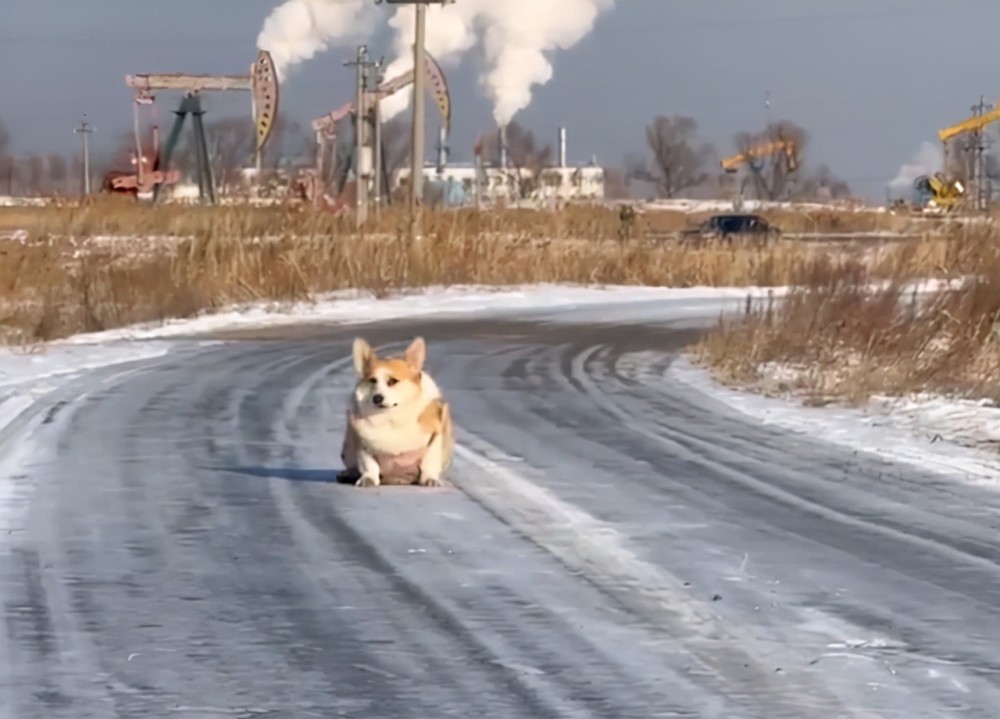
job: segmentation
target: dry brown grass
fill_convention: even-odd
[[[7,342],[34,342],[140,322],[193,315],[198,312],[251,301],[302,301],[328,291],[356,288],[382,295],[404,288],[459,284],[500,285],[547,282],[670,286],[719,285],[788,285],[863,271],[875,277],[939,276],[943,269],[969,265],[962,242],[940,237],[870,249],[825,247],[789,240],[761,249],[710,243],[695,249],[645,239],[646,231],[675,228],[681,212],[644,215],[630,241],[621,243],[617,210],[579,207],[557,212],[522,210],[488,213],[471,211],[425,212],[425,239],[412,247],[405,238],[405,218],[400,210],[391,211],[358,235],[349,217],[339,218],[299,205],[275,207],[143,207],[123,198],[100,198],[85,205],[38,208],[0,208],[0,229],[27,229],[29,241],[0,243],[0,339]]]
[[[77,236],[123,234],[142,235],[196,235],[236,233],[243,237],[293,231],[298,234],[338,234],[353,231],[351,219],[313,211],[302,203],[279,206],[233,206],[219,208],[172,204],[141,206],[126,197],[96,196],[84,204],[69,201],[45,207],[0,207],[0,231],[24,228],[37,235],[69,233]],[[502,231],[530,237],[553,238],[617,239],[619,226],[617,210],[608,208],[576,206],[556,213],[530,210],[509,210],[499,213],[480,213],[471,209],[452,212],[430,213],[429,232],[438,233],[444,230],[457,235]],[[841,232],[922,231],[928,229],[928,223],[918,223],[907,217],[869,211],[806,210],[768,209],[759,213],[787,232],[837,233]],[[711,216],[713,212],[686,213],[674,210],[660,210],[641,213],[637,219],[635,236],[681,230]],[[401,211],[390,209],[382,220],[368,228],[375,233],[401,233],[403,219]]]
[[[991,226],[956,236],[937,260],[917,263],[937,268],[936,277],[966,278],[932,293],[918,294],[904,281],[914,278],[905,261],[882,288],[871,288],[875,277],[868,267],[844,265],[834,273],[810,278],[782,301],[763,305],[738,318],[722,322],[698,345],[698,356],[724,379],[764,390],[797,391],[815,400],[843,400],[860,404],[875,394],[901,395],[916,392],[931,392],[1000,399],[1000,232]]]

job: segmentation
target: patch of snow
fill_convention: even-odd
[[[0,431],[12,422],[26,409],[43,396],[57,389],[65,382],[93,369],[118,364],[161,356],[169,351],[171,344],[165,341],[140,343],[124,342],[106,344],[76,345],[69,343],[53,343],[37,351],[15,351],[8,349],[0,351]]]
[[[909,427],[929,443],[944,440],[970,447],[993,446],[1000,450],[1000,409],[993,400],[986,398],[975,400],[965,398],[937,396],[921,393],[902,397],[874,396],[871,401],[885,413],[890,413],[899,426]],[[1000,469],[1000,451],[996,456],[995,471]]]
[[[742,203],[742,211],[751,212],[766,210],[817,211],[885,212],[883,207],[866,205],[855,202],[799,202],[744,199]],[[689,213],[710,212],[724,213],[734,211],[734,204],[732,200],[714,199],[697,200],[691,199],[659,199],[634,203],[646,211],[673,211]]]
[[[4,195],[0,195],[0,207],[13,207],[36,206],[44,206],[50,203],[47,197],[27,197]]]
[[[961,477],[970,483],[1000,486],[1000,409],[987,400],[978,401],[927,395],[916,395],[904,398],[875,397],[863,408],[853,408],[835,406],[809,407],[798,404],[791,398],[773,398],[727,387],[716,382],[707,370],[681,358],[667,370],[668,375],[761,422],[795,434],[806,435],[937,473]]]
[[[29,236],[28,231],[22,228],[21,228],[10,231],[0,231],[0,241],[5,241],[16,242],[23,245],[27,242]]]
[[[140,343],[121,342],[112,344],[79,345],[52,343],[39,352],[0,350],[0,431],[6,428],[44,396],[60,388],[63,383],[92,369],[139,360],[149,359],[166,354],[172,345],[167,342],[146,342]],[[5,526],[5,509],[11,509],[24,501],[24,488],[13,478],[3,477],[0,483],[0,532]],[[31,455],[30,443],[21,443],[0,448],[5,452],[5,467],[17,467]]]
[[[538,284],[501,287],[468,286],[432,287],[407,290],[379,299],[366,292],[354,290],[324,294],[312,302],[282,303],[254,303],[183,319],[168,320],[162,323],[147,323],[96,333],[78,335],[61,342],[90,343],[131,339],[165,338],[236,329],[311,323],[361,324],[375,321],[423,316],[494,315],[523,311],[567,310],[602,305],[607,307],[644,304],[655,310],[658,303],[694,302],[682,316],[702,316],[706,310],[716,313],[720,302],[732,301],[733,310],[748,297],[757,300],[782,297],[790,291],[790,287],[710,287],[590,286],[555,284]],[[961,280],[932,280],[907,284],[920,293],[931,293],[960,286]],[[871,284],[873,290],[888,286],[888,282]],[[663,309],[681,310],[675,305]]]
[[[922,235],[911,232],[906,232],[895,230],[869,230],[865,231],[839,232],[782,232],[783,239],[812,240],[827,241],[849,239],[920,239]]]
[[[52,379],[76,376],[86,371],[115,364],[165,355],[172,345],[167,342],[144,342],[140,343],[122,342],[103,344],[81,344],[70,341],[56,341],[35,350],[3,350],[0,354],[0,394],[10,390],[20,391],[30,387],[47,387]]]
[[[422,316],[495,315],[519,311],[566,310],[591,306],[678,301],[694,302],[727,300],[743,301],[749,295],[756,298],[784,295],[786,287],[693,287],[687,288],[632,286],[589,287],[551,284],[495,288],[475,286],[432,287],[421,290],[412,290],[380,299],[363,292],[347,291],[323,295],[314,302],[288,303],[257,303],[225,311],[162,323],[138,325],[104,332],[79,335],[62,342],[91,343],[112,340],[162,338],[240,328],[309,323],[355,324],[383,320]]]

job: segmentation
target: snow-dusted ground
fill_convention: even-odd
[[[1000,486],[1000,409],[989,400],[978,401],[929,395],[916,395],[904,398],[876,397],[864,408],[856,408],[828,405],[821,407],[805,406],[791,394],[784,397],[772,397],[723,386],[713,380],[708,370],[683,360],[673,364],[668,371],[669,375],[764,423],[778,427],[792,434],[810,436],[927,470],[963,476],[970,482]]]
[[[37,400],[59,389],[64,383],[93,369],[162,356],[169,351],[171,343],[167,341],[153,341],[144,343],[122,342],[95,344],[54,343],[47,347],[14,350],[8,349],[0,350],[0,454],[6,454],[9,461],[18,459],[8,453],[18,451],[17,447],[6,446],[4,429],[34,405]],[[17,488],[14,483],[0,481],[0,529],[3,525],[3,509],[15,496]]]
[[[255,303],[189,318],[137,325],[69,338],[61,343],[96,343],[129,339],[167,338],[227,330],[296,324],[331,323],[355,324],[428,315],[454,317],[471,315],[494,316],[514,313],[547,313],[601,306],[603,315],[609,312],[622,319],[637,313],[636,318],[687,319],[718,315],[720,309],[739,309],[749,296],[756,301],[782,297],[789,291],[789,287],[669,287],[607,286],[601,287],[539,284],[528,286],[492,287],[472,286],[431,287],[397,294],[380,299],[363,292],[349,291],[329,293],[312,302],[290,303]],[[960,286],[961,280],[929,280],[906,285],[922,294]],[[888,282],[872,283],[872,290],[888,286]],[[592,320],[594,315],[585,315],[581,319]]]
[[[749,295],[755,298],[780,297],[788,291],[786,287],[693,287],[689,288],[610,286],[602,288],[555,285],[535,285],[528,287],[493,288],[473,286],[434,287],[379,299],[354,291],[331,293],[312,303],[258,303],[188,319],[172,320],[77,336],[64,341],[68,343],[85,343],[173,337],[225,330],[307,323],[360,323],[428,315],[458,317],[471,315],[492,316],[517,312],[551,312],[594,306],[612,307],[623,306],[639,311],[652,310],[672,316],[686,317],[706,311],[716,315],[722,302],[728,309],[737,306]]]
[[[883,206],[874,206],[857,203],[834,203],[751,200],[743,200],[743,211],[751,212],[764,210],[821,211],[844,211],[884,213],[888,210]],[[673,211],[689,213],[714,212],[732,212],[734,206],[732,200],[718,199],[694,200],[690,199],[661,199],[638,203],[642,209],[649,211]]]
[[[0,207],[12,207],[35,206],[45,206],[48,202],[47,198],[0,195]]]
[[[333,293],[314,303],[249,306],[198,317],[74,336],[35,350],[4,350],[0,355],[0,429],[39,397],[57,388],[61,382],[96,367],[161,356],[170,350],[172,339],[226,330],[308,323],[357,323],[432,315],[441,317],[531,315],[565,322],[684,321],[708,321],[724,310],[739,310],[748,295],[758,299],[786,294],[787,288],[736,287],[732,288],[580,287],[546,285],[503,289],[472,287],[440,288],[377,300],[354,293]],[[997,455],[984,445],[1000,445],[1000,410],[986,403],[935,397],[917,397],[904,400],[877,399],[866,409],[803,407],[793,399],[776,399],[721,387],[703,370],[681,361],[670,370],[674,375],[740,411],[793,432],[805,433],[898,460],[990,481],[1000,473]],[[924,285],[925,291],[942,288],[941,282]]]

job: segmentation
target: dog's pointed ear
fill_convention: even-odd
[[[354,339],[352,350],[354,367],[358,375],[365,375],[376,358],[376,354],[374,350],[367,341],[359,337]]]
[[[422,371],[426,358],[426,346],[423,337],[416,337],[410,344],[405,353],[405,359],[407,363],[414,367],[418,371]]]

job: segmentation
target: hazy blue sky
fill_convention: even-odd
[[[620,165],[624,153],[644,148],[643,126],[657,114],[685,113],[697,118],[703,135],[727,153],[734,150],[733,134],[764,124],[764,90],[771,91],[771,117],[792,119],[811,132],[808,164],[826,163],[859,193],[881,200],[886,184],[926,141],[935,141],[935,130],[964,118],[982,93],[989,103],[1000,99],[1000,0],[617,0],[617,8],[600,18],[592,34],[568,51],[554,56],[554,79],[536,91],[532,105],[515,118],[546,140],[554,140],[560,123],[568,127],[569,160],[584,161],[594,153],[602,164]],[[130,90],[124,86],[125,73],[168,72],[244,73],[255,56],[258,30],[276,1],[259,0],[0,0],[0,117],[9,125],[17,153],[71,151],[80,144],[72,129],[85,111],[96,128],[94,148],[105,152],[131,123]],[[352,56],[354,48],[335,48],[299,66],[282,88],[282,110],[303,123],[350,98],[354,76],[340,64]],[[491,124],[490,108],[475,85],[477,64],[470,60],[450,72],[454,106],[453,160],[469,160],[474,135]],[[210,94],[205,106],[215,117],[249,111],[246,95]],[[168,125],[178,98],[162,93],[158,99],[161,127]],[[387,34],[369,42],[375,52],[389,49]]]

